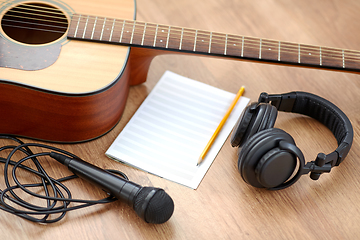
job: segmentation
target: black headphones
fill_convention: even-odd
[[[344,160],[351,147],[353,139],[353,129],[350,121],[346,115],[336,106],[327,100],[313,94],[304,92],[290,92],[290,93],[270,95],[266,93],[261,93],[258,101],[249,105],[243,112],[236,124],[231,136],[231,143],[233,147],[240,147],[238,162],[238,169],[244,181],[255,187],[276,190],[288,187],[297,181],[301,175],[310,173],[310,179],[317,180],[323,172],[330,172],[332,167],[337,166]],[[336,138],[338,145],[337,149],[333,152],[329,154],[319,153],[315,161],[312,161],[305,164],[305,160],[301,151],[295,144],[294,140],[289,134],[282,130],[277,128],[273,128],[276,120],[278,111],[297,113],[311,117],[317,120],[329,128]]]

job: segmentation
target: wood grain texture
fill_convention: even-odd
[[[136,183],[164,188],[175,201],[175,212],[171,219],[163,225],[149,225],[139,219],[132,209],[121,202],[70,212],[61,222],[51,225],[41,225],[28,222],[4,212],[0,212],[0,229],[3,237],[7,239],[228,239],[357,239],[360,233],[360,184],[359,180],[360,130],[360,76],[354,74],[252,63],[185,55],[164,55],[153,58],[146,82],[130,88],[128,101],[121,121],[112,131],[97,140],[81,144],[57,145],[100,167],[122,170]],[[192,190],[166,180],[109,160],[104,153],[154,86],[166,69],[234,93],[242,86],[246,86],[245,96],[255,101],[261,92],[280,93],[296,90],[309,92],[322,96],[335,104],[347,114],[353,125],[355,133],[353,147],[344,162],[329,174],[324,175],[317,181],[312,181],[308,176],[304,176],[290,188],[274,192],[254,188],[244,183],[237,169],[236,151],[226,142],[197,190]],[[195,1],[137,0],[137,20],[250,36],[307,44],[359,50],[360,2],[356,0],[302,1],[289,0],[269,1],[201,0]],[[313,160],[318,152],[328,153],[335,149],[336,141],[329,130],[312,119],[294,114],[280,113],[275,126],[283,129],[291,134],[308,161]],[[102,191],[80,180],[69,183],[74,196],[94,199],[105,196]],[[54,177],[67,175],[67,170],[58,164],[44,160],[44,165]],[[5,186],[0,180],[0,189]]]

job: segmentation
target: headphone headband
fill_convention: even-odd
[[[339,147],[332,153],[326,155],[326,161],[324,158],[324,162],[331,162],[332,166],[337,166],[341,163],[348,153],[351,147],[353,139],[353,129],[350,121],[346,115],[336,106],[327,100],[311,93],[303,92],[289,92],[291,93],[269,95],[266,93],[261,93],[258,102],[261,103],[270,103],[280,111],[296,113],[302,114],[314,118],[326,126],[332,132],[336,139]]]

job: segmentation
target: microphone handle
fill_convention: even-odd
[[[101,188],[106,192],[110,193],[118,199],[126,202],[131,206],[133,206],[135,197],[139,191],[142,187],[139,185],[129,181],[114,174],[91,164],[80,159],[69,158],[64,155],[53,152],[49,155],[61,163],[67,166],[69,170],[79,177]]]

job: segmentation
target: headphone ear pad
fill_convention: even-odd
[[[237,147],[242,145],[245,140],[245,135],[250,124],[252,120],[257,107],[258,102],[254,102],[245,108],[237,121],[232,132],[231,137],[231,144],[233,147]]]
[[[258,126],[257,133],[266,129],[272,128],[274,127],[278,112],[277,108],[274,106],[270,104],[264,104],[264,105],[266,108],[259,127]]]
[[[244,111],[240,117],[235,125],[234,129],[231,136],[231,145],[234,147],[241,147],[244,143],[249,138],[256,133],[265,129],[270,128],[274,126],[277,115],[277,108],[267,103],[257,103],[255,102],[248,106]]]
[[[275,106],[271,105],[270,104],[271,108],[270,113],[269,112],[267,124],[266,127],[266,129],[273,128],[275,124],[277,118],[278,112],[277,108]]]
[[[271,188],[276,187],[286,181],[294,171],[296,167],[297,159],[295,155],[286,151],[279,149],[278,146],[280,141],[284,141],[289,143],[295,145],[293,138],[283,130],[275,128],[270,128],[257,133],[250,137],[244,145],[239,154],[238,165],[238,169],[244,181],[255,187],[262,188]]]

